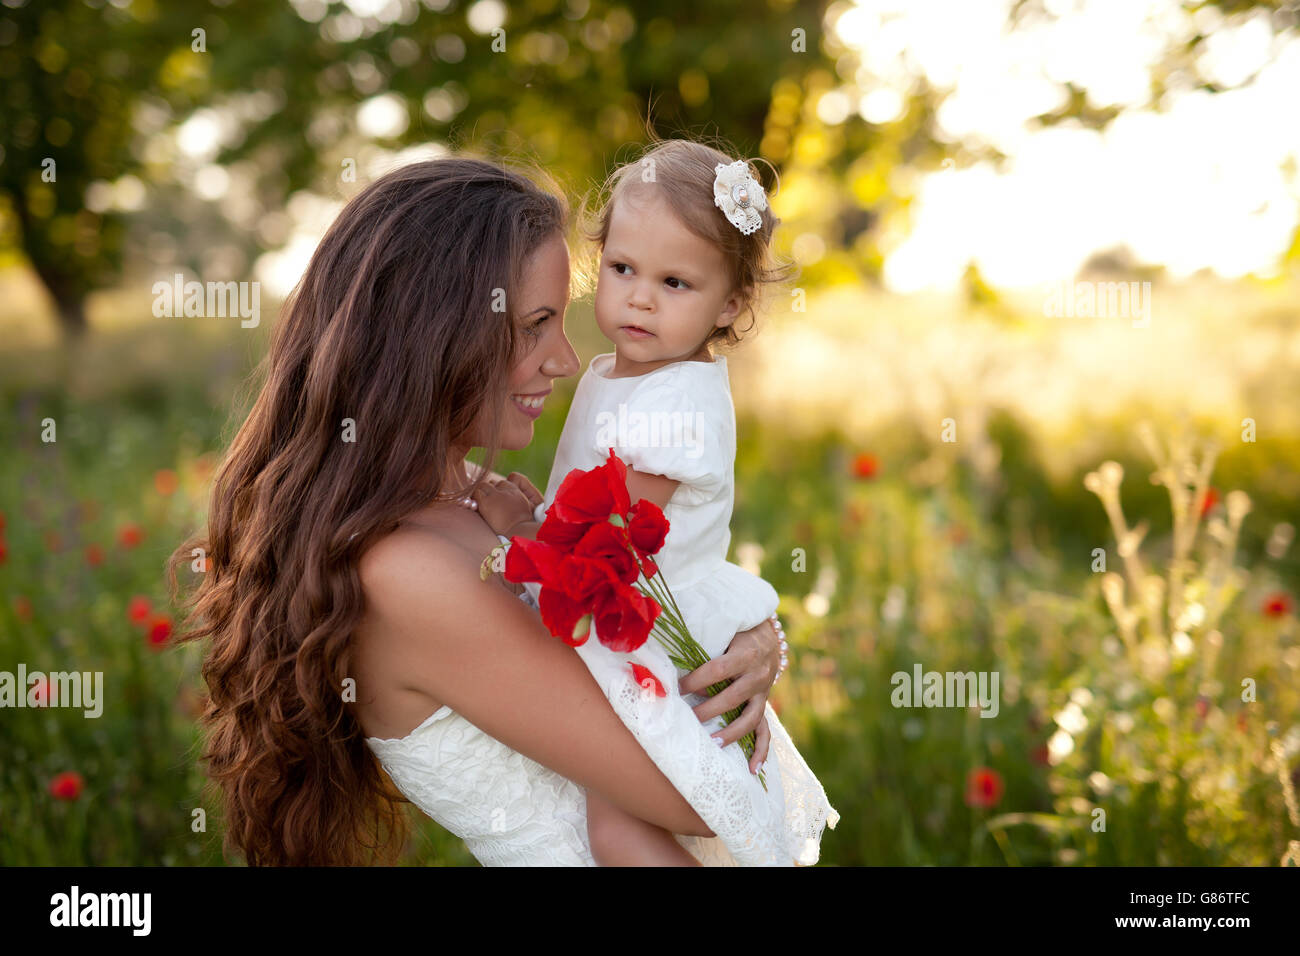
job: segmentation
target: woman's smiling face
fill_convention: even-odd
[[[512,372],[504,400],[507,405],[500,442],[501,448],[513,450],[522,449],[531,443],[534,432],[533,423],[543,410],[545,397],[552,391],[553,379],[575,375],[580,370],[580,362],[566,335],[563,324],[570,293],[570,264],[567,243],[558,232],[543,243],[526,263],[520,289],[520,307],[516,314],[522,344],[519,358]]]

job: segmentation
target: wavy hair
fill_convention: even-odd
[[[225,822],[224,852],[239,851],[249,865],[344,865],[395,861],[407,838],[405,803],[366,744],[361,726],[343,698],[355,629],[365,612],[358,563],[365,551],[410,513],[458,491],[441,488],[452,448],[476,420],[492,440],[484,459],[484,474],[495,462],[509,376],[523,344],[512,305],[500,310],[500,289],[513,305],[527,257],[552,236],[566,231],[569,209],[563,195],[539,168],[530,176],[482,159],[458,156],[410,164],[377,179],[348,202],[329,229],[285,305],[258,375],[265,382],[215,474],[205,532],[180,545],[169,560],[168,579],[178,596],[177,571],[202,547],[206,566],[188,600],[179,642],[212,638],[204,661],[203,762]]]

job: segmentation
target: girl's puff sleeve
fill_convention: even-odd
[[[663,380],[647,382],[633,390],[626,400],[626,418],[617,409],[595,435],[595,451],[603,459],[611,448],[631,468],[640,473],[662,475],[681,483],[673,496],[673,501],[693,506],[711,500],[726,486],[724,453],[718,409],[680,384]]]

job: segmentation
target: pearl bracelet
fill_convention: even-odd
[[[780,657],[780,662],[777,674],[774,679],[773,684],[780,678],[787,668],[788,664],[788,644],[785,637],[782,626],[777,616],[773,615],[769,619],[773,624],[779,637]]]

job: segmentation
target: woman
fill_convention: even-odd
[[[480,579],[480,562],[499,540],[463,500],[493,493],[495,455],[530,443],[535,415],[516,396],[541,394],[580,367],[562,327],[570,291],[565,202],[519,174],[481,160],[455,157],[410,165],[387,175],[353,198],[327,232],[273,334],[262,391],[215,478],[206,536],[186,543],[172,557],[172,574],[200,548],[205,570],[193,597],[193,627],[182,639],[213,638],[202,672],[207,685],[205,762],[223,804],[227,849],[238,849],[249,864],[320,865],[393,861],[405,838],[402,796],[392,792],[378,754],[407,798],[462,836],[481,862],[593,864],[581,819],[587,787],[651,824],[691,837],[714,835],[622,724],[574,651],[548,634],[538,615],[496,575]],[[767,732],[761,715],[779,660],[776,632],[766,624],[738,635],[727,654],[688,675],[684,693],[735,676],[733,687],[697,707],[701,723],[743,702],[746,711],[724,731],[724,744],[756,730],[755,768],[766,756]],[[486,470],[472,471],[464,456],[471,447],[487,448]],[[536,497],[522,475],[510,480]]]

